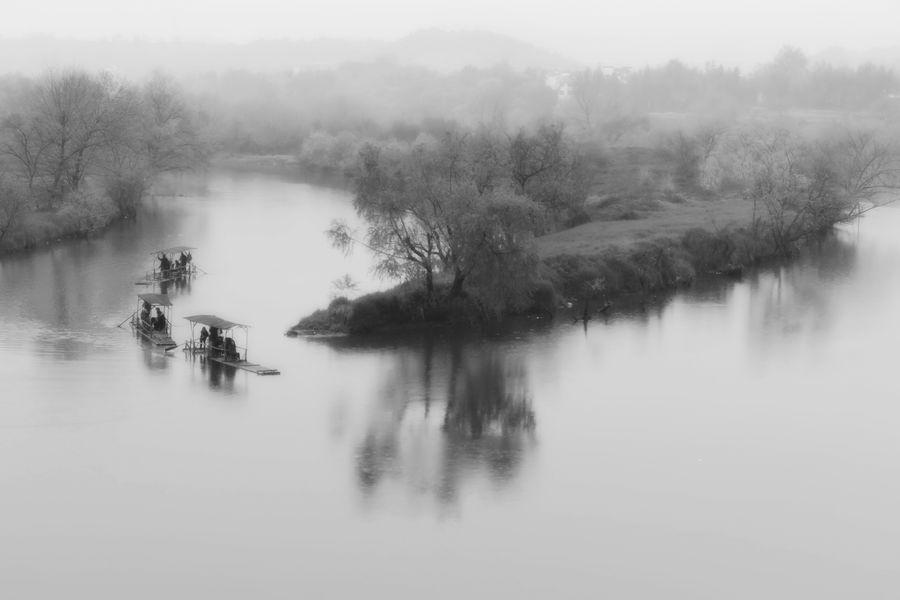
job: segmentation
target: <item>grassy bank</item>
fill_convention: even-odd
[[[0,241],[0,253],[25,250],[56,242],[65,239],[90,236],[103,230],[122,217],[122,213],[112,200],[105,194],[83,192],[68,198],[62,206],[55,209],[23,211]]]
[[[755,240],[747,231],[751,214],[744,200],[686,201],[680,204],[660,205],[643,217],[611,220],[600,219],[537,239],[541,259],[540,278],[533,282],[529,302],[516,312],[549,315],[566,306],[590,306],[592,310],[601,310],[627,295],[647,296],[691,284],[699,275],[740,276],[744,268],[772,256],[773,249]],[[446,302],[427,304],[420,283],[410,282],[386,291],[366,295],[354,300],[338,297],[330,306],[302,319],[289,334],[360,334],[407,327],[469,325],[480,322],[485,316],[476,301],[465,297]],[[437,298],[446,291],[438,289]]]

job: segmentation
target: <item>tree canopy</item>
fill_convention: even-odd
[[[533,246],[534,233],[542,231],[555,210],[556,194],[529,194],[528,181],[538,179],[560,164],[559,151],[540,147],[542,136],[517,135],[509,138],[482,131],[472,132],[449,132],[439,138],[423,137],[407,148],[366,146],[362,149],[357,173],[355,207],[368,226],[363,241],[377,256],[376,270],[381,274],[402,279],[421,279],[428,299],[435,300],[437,281],[446,282],[448,298],[466,294],[479,300],[486,309],[499,310],[523,301],[535,276],[538,261]],[[356,238],[345,224],[336,223],[329,234],[337,245],[348,249]],[[522,153],[537,157],[527,176],[522,176]],[[563,139],[558,129],[557,144]]]

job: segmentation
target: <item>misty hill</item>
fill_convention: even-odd
[[[851,50],[840,47],[831,47],[815,54],[810,57],[812,63],[824,63],[839,67],[847,67],[854,68],[863,64],[868,63],[893,69],[896,72],[900,73],[900,46],[892,46],[890,47],[876,48],[863,51]]]
[[[466,66],[486,67],[504,63],[516,69],[536,68],[546,70],[564,70],[578,68],[579,64],[575,61],[511,37],[482,31],[468,31],[452,32],[435,29],[430,29],[417,32],[403,38],[383,49],[382,54],[401,63],[408,63],[444,71],[457,70]]]
[[[39,36],[19,39],[0,39],[0,73],[16,72],[31,76],[46,70],[75,66],[91,70],[106,70],[132,77],[140,77],[156,69],[162,69],[177,75],[236,69],[266,72],[332,67],[347,62],[382,60],[446,71],[457,70],[467,65],[486,67],[504,63],[516,69],[570,69],[578,66],[575,61],[507,36],[477,31],[447,31],[431,29],[419,31],[395,41],[320,39],[306,41],[292,40],[262,40],[244,44],[183,41],[156,41],[119,39],[86,41]]]

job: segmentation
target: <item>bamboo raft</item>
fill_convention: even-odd
[[[160,347],[167,351],[174,349],[178,345],[171,336],[171,302],[166,294],[138,294],[138,307],[131,317],[131,326],[136,333],[155,346]],[[164,330],[153,330],[148,323],[143,321],[140,315],[142,306],[146,303],[151,309],[159,308],[165,318],[165,325]]]
[[[184,351],[194,355],[202,355],[209,360],[228,367],[242,370],[259,375],[280,375],[280,370],[247,361],[247,339],[249,326],[232,322],[214,315],[194,315],[185,318],[191,323],[191,339],[184,344]],[[202,344],[194,334],[197,325],[210,328],[210,337]],[[231,334],[235,329],[242,329],[244,333],[244,346],[237,345]]]
[[[154,269],[146,273],[143,279],[135,282],[135,285],[152,285],[169,283],[192,278],[200,274],[203,270],[191,261],[184,265],[179,263],[175,256],[184,253],[190,253],[196,247],[184,246],[175,246],[173,247],[154,250],[151,254],[157,256],[165,255],[166,257],[170,257],[171,268],[164,270]]]
[[[279,375],[280,371],[276,369],[263,366],[256,363],[252,363],[245,360],[227,360],[221,357],[207,356],[208,359],[223,365],[244,370],[259,375]]]

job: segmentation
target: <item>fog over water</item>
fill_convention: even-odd
[[[218,172],[199,190],[153,202],[137,223],[125,223],[100,237],[0,259],[0,546],[0,589],[9,598],[301,597],[451,598],[477,590],[480,596],[581,597],[599,592],[617,597],[727,598],[876,596],[900,584],[892,550],[900,540],[896,449],[895,346],[900,330],[899,211],[889,208],[846,228],[795,263],[747,275],[743,281],[703,283],[664,302],[618,311],[585,327],[566,320],[528,320],[488,335],[444,332],[327,340],[288,339],[282,333],[297,317],[327,301],[333,273],[351,273],[369,290],[381,284],[369,276],[367,255],[343,256],[320,234],[334,214],[353,218],[349,194],[272,177]],[[184,315],[209,311],[250,324],[251,357],[282,370],[280,378],[218,370],[175,351],[164,356],[115,326],[132,310],[136,276],[146,268],[154,246],[196,244],[195,259],[209,273],[172,292],[176,341],[187,336]]]
[[[806,599],[887,598],[900,587],[898,344],[900,326],[900,8],[896,0],[553,2],[482,0],[295,2],[51,0],[7,3],[0,18],[0,600],[72,599],[473,598]],[[211,314],[246,325],[247,360],[281,372],[262,377],[183,350],[193,332],[186,316]],[[169,294],[174,350],[163,352],[129,327],[141,292]],[[161,247],[190,246],[200,275],[156,288],[144,279]],[[366,335],[286,335],[293,326],[304,331],[350,331]]]

